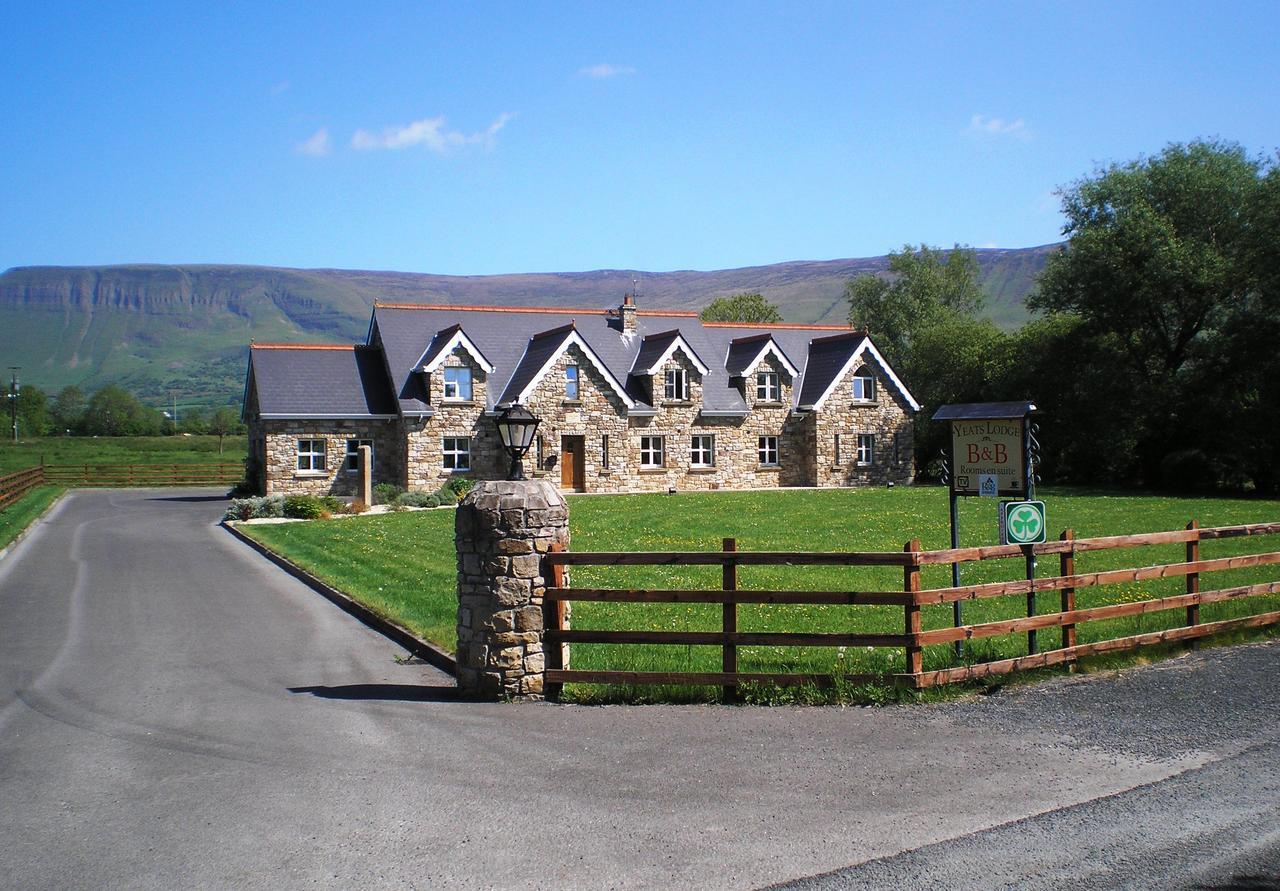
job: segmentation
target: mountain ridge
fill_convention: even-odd
[[[883,274],[888,257],[793,261],[723,270],[653,272],[623,269],[461,276],[386,271],[213,264],[117,264],[101,266],[19,266],[0,273],[0,354],[5,364],[23,366],[23,380],[51,391],[71,383],[90,389],[117,382],[157,405],[168,403],[170,390],[181,390],[183,403],[212,405],[233,402],[240,392],[249,340],[353,342],[364,338],[373,301],[516,306],[612,306],[639,281],[639,301],[647,309],[698,309],[720,296],[756,290],[778,305],[788,322],[836,324],[845,323],[844,283],[858,274]],[[1026,319],[1024,302],[1048,256],[1058,244],[1029,248],[975,249],[988,306],[985,314],[1008,328]]]

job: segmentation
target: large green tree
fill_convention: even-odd
[[[1006,336],[989,321],[975,317],[982,305],[982,294],[977,281],[978,270],[975,252],[957,246],[949,251],[909,245],[889,256],[889,276],[862,275],[849,282],[844,293],[850,305],[849,320],[856,327],[868,327],[875,343],[925,408],[915,419],[916,464],[923,468],[945,445],[946,430],[928,420],[939,404],[986,399],[1008,353]]]
[[[79,432],[82,427],[86,405],[86,398],[82,390],[77,385],[68,385],[61,390],[55,398],[51,412],[55,431],[60,434],[66,432],[74,433]]]
[[[1274,281],[1275,243],[1280,237],[1280,201],[1274,168],[1233,143],[1201,140],[1169,146],[1155,156],[1105,167],[1062,191],[1068,246],[1050,259],[1031,304],[1036,310],[1067,314],[1076,321],[1060,343],[1027,359],[1050,385],[1041,400],[1050,414],[1078,421],[1055,432],[1071,442],[1062,454],[1080,479],[1188,488],[1222,487],[1275,489],[1278,453],[1275,336],[1279,336]],[[1052,371],[1045,364],[1051,356],[1074,357],[1074,365],[1060,361]],[[1122,438],[1108,434],[1114,427],[1127,431]],[[1105,442],[1116,450],[1102,454]]]
[[[917,248],[907,244],[902,250],[888,254],[888,277],[865,274],[852,279],[845,288],[845,296],[849,303],[849,321],[855,327],[869,327],[878,346],[893,363],[910,357],[913,340],[936,325],[954,325],[957,320],[974,318],[983,305],[983,296],[977,280],[978,268],[975,252],[957,245],[949,252],[923,245]]]
[[[133,394],[116,385],[108,385],[97,392],[91,397],[85,410],[83,426],[86,433],[93,435],[116,436],[139,435],[155,435],[161,431],[163,419],[159,412],[142,405]]]
[[[753,323],[767,324],[781,322],[783,318],[779,308],[759,293],[740,293],[733,295],[715,299],[701,312],[700,317],[703,321]]]

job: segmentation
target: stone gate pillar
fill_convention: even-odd
[[[540,481],[488,481],[479,483],[458,506],[455,521],[458,579],[457,648],[458,689],[462,696],[489,699],[541,699],[544,687],[544,660],[542,607],[545,585],[542,556],[555,544],[569,546],[568,509],[556,486]]]

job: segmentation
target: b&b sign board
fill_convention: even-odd
[[[956,495],[998,497],[1025,497],[1027,493],[1025,477],[1025,418],[1002,419],[955,419],[951,421],[953,470],[952,475],[953,490]]]

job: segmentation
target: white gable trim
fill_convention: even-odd
[[[913,411],[919,411],[921,407],[868,337],[863,340],[840,371],[832,380],[825,391],[811,406],[798,406],[799,408],[818,410],[864,355],[869,354],[886,374]]]
[[[526,401],[553,366],[567,351],[570,346],[576,345],[597,369],[629,410],[636,403],[630,398],[623,387],[575,329],[570,332],[555,351],[534,375],[526,386],[516,397],[514,403],[518,404]],[[523,362],[523,355],[521,360],[516,366],[517,370]]]
[[[629,373],[643,375],[652,374],[670,360],[677,348],[681,349],[700,373],[704,376],[709,373],[709,369],[680,333],[676,335],[672,342],[664,352],[647,368],[637,368],[634,363]],[[636,361],[641,354],[637,353]]]
[[[767,354],[772,353],[778,361],[788,372],[794,380],[800,374],[770,336],[752,362],[742,373],[742,377],[746,378],[754,374],[758,366],[763,360]]]
[[[468,352],[476,363],[487,373],[491,373],[496,369],[468,337],[463,330],[459,328],[431,362],[422,365],[420,370],[426,372],[432,372],[442,365],[445,360],[459,345]]]

